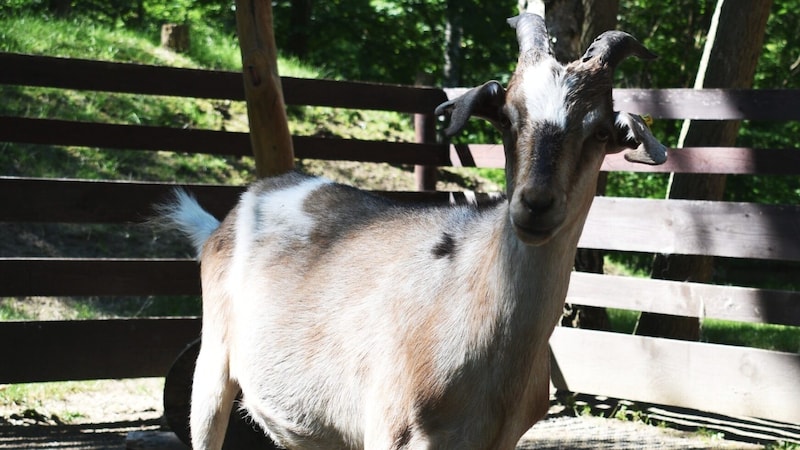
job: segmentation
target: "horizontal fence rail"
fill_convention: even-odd
[[[574,304],[625,309],[644,312],[745,322],[800,326],[800,292],[772,290],[604,275],[574,272],[571,279],[567,301]],[[200,295],[200,281],[197,261],[190,259],[32,258],[0,258],[0,273],[4,273],[5,281],[0,287],[0,296],[25,296]]]
[[[0,116],[0,141],[50,145],[68,145],[117,149],[162,150],[236,156],[251,156],[248,133],[239,132],[116,124],[106,124],[50,119],[40,119]],[[439,166],[505,168],[505,158],[502,146],[491,144],[456,145],[377,141],[293,136],[294,151],[298,158]],[[670,150],[668,162],[655,166],[628,162],[624,158],[624,152],[606,156],[603,171],[618,171],[664,173],[700,173],[768,175],[800,175],[800,149],[761,149],[730,147],[691,147]]]
[[[748,203],[682,200],[662,200],[627,198],[597,197],[592,205],[579,243],[581,247],[599,249],[669,254],[706,255],[724,257],[795,261],[800,261],[800,220],[800,205],[769,205]]]
[[[649,115],[657,119],[726,120],[754,120],[777,121],[800,120],[800,110],[794,107],[800,99],[800,90],[774,89],[697,89],[681,88],[659,89],[634,89],[616,88],[612,93],[616,110],[643,115]],[[444,88],[445,94],[450,99],[456,98],[465,93],[469,88]]]
[[[629,172],[723,174],[772,175],[800,175],[800,149],[761,149],[737,147],[687,147],[668,149],[668,160],[662,165],[635,164],[624,159],[625,152],[607,155],[601,169],[606,172],[619,171]],[[450,146],[450,159],[455,167],[467,167],[505,168],[505,158],[502,144],[457,144]]]
[[[116,149],[160,150],[238,156],[251,156],[249,133],[196,129],[190,129],[136,125],[95,123],[50,119],[38,119],[0,116],[0,141],[36,144],[67,145]],[[305,136],[293,136],[294,153],[299,158],[330,160],[344,160],[368,162],[385,162],[395,164],[419,164],[435,166],[446,166],[450,164],[447,145],[403,142],[395,142],[324,138]]]
[[[13,67],[14,70],[0,70],[0,83],[4,84],[125,93],[233,100],[244,101],[243,76],[238,72],[191,69],[146,65],[6,53],[0,53],[0,67]],[[281,77],[285,104],[324,106],[358,109],[368,109],[415,113],[432,113],[437,105],[447,100],[443,90],[436,88],[390,85],[385,84]]]
[[[800,205],[766,205],[749,203],[597,197],[592,205],[578,246],[586,248],[671,254],[706,255],[739,258],[800,261],[800,220]],[[71,222],[142,222],[154,216],[153,204],[165,202],[176,185],[168,183],[120,182],[87,182],[71,180],[0,178],[0,221]],[[243,187],[192,185],[188,187],[215,216],[224,217],[234,204]],[[385,194],[401,200],[449,203],[451,193],[409,193]]]
[[[0,289],[1,296],[105,296],[128,295],[138,296],[161,295],[200,295],[199,265],[197,261],[185,259],[120,259],[98,258],[91,259],[69,258],[0,258],[0,271],[5,279]]]
[[[800,326],[800,292],[750,288],[733,286],[724,286],[643,278],[606,275],[578,272],[572,272],[567,300],[571,304],[622,309],[679,316],[717,319],[744,322]]]
[[[0,347],[0,383],[12,383],[146,377],[164,377],[175,358],[186,346],[200,336],[200,320],[196,318],[159,318],[155,319],[122,319],[20,322],[0,322],[0,341],[7,344]]]
[[[552,381],[557,388],[577,392],[599,393],[608,396],[652,403],[665,404],[722,413],[729,415],[756,417],[800,424],[800,382],[800,354],[795,354],[721,345],[671,340],[586,330],[557,327],[550,341],[552,356]]]

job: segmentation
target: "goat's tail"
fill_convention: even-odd
[[[178,229],[190,238],[195,248],[197,258],[200,258],[204,244],[210,236],[220,225],[220,221],[203,209],[195,198],[184,189],[175,189],[173,200],[165,204],[159,205],[157,209],[159,216],[158,222],[165,226]]]

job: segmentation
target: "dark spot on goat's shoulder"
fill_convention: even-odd
[[[448,233],[444,233],[439,241],[435,245],[432,250],[433,255],[437,258],[447,258],[451,259],[455,256],[456,246],[456,242],[453,237],[453,236]]]

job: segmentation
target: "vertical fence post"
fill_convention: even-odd
[[[414,114],[415,143],[437,143],[436,128],[436,118],[431,112],[424,114]],[[418,191],[435,191],[438,175],[438,168],[434,166],[428,166],[416,165],[414,169],[416,189]],[[421,73],[417,75],[416,86],[428,85],[432,82],[432,78],[429,74]]]
[[[435,116],[431,114],[414,114],[415,143],[436,143],[436,139]],[[414,171],[415,175],[416,187],[417,191],[435,191],[438,175],[438,168],[435,166],[428,166],[416,165]]]
[[[291,135],[289,130],[281,84],[277,66],[277,50],[274,38],[272,7],[271,0],[236,0],[236,21],[242,57],[244,85],[249,122],[251,143],[256,165],[256,171],[259,178],[283,173],[294,168],[294,156]]]

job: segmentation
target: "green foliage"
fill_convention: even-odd
[[[0,321],[5,321],[28,320],[31,318],[30,315],[25,313],[16,303],[10,302],[6,299],[0,298]]]
[[[414,84],[419,74],[427,74],[432,77],[428,83],[439,86],[442,82],[445,16],[448,2],[441,0],[434,1],[404,0],[393,1],[379,0],[336,0],[327,2],[313,2],[310,23],[305,34],[308,41],[307,50],[299,56],[309,63],[346,79]],[[516,57],[516,42],[511,28],[501,26],[499,34],[496,23],[504,23],[505,18],[515,14],[512,1],[502,5],[471,0],[452,6],[458,8],[463,21],[462,85],[470,85],[482,82],[488,77],[507,81],[509,70]],[[299,26],[292,12],[293,1],[283,0],[274,3],[276,39],[279,49],[293,49]]]
[[[608,177],[608,183],[606,195],[618,197],[665,198],[667,191],[669,180],[669,174],[651,173],[611,172]]]

